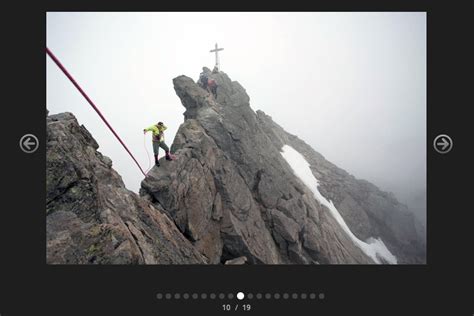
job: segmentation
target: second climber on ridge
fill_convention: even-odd
[[[158,158],[159,148],[160,146],[164,151],[165,149],[166,160],[173,160],[173,156],[170,152],[169,148],[166,144],[164,140],[164,131],[168,128],[162,123],[164,122],[158,122],[158,123],[147,128],[146,127],[143,131],[145,135],[148,131],[152,131],[152,142],[155,161],[155,165],[159,167],[160,165]]]

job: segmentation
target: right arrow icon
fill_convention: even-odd
[[[449,136],[445,134],[441,134],[436,137],[433,143],[433,145],[435,149],[438,153],[445,154],[452,150],[453,145],[453,141],[452,140]]]

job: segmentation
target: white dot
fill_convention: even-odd
[[[237,299],[239,300],[243,300],[245,295],[244,294],[243,292],[238,292],[237,295]]]

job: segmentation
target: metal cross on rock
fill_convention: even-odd
[[[223,48],[218,48],[218,44],[216,42],[215,47],[215,49],[209,51],[212,52],[210,53],[215,52],[215,57],[216,61],[215,66],[217,69],[218,70],[220,70],[220,64],[219,59],[218,52],[223,50]]]

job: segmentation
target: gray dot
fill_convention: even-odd
[[[163,298],[163,294],[161,293],[159,293],[156,295],[157,299],[162,299]]]
[[[193,299],[198,299],[198,294],[197,293],[193,293],[192,296]]]
[[[206,293],[202,293],[201,295],[201,299],[207,299],[207,294]]]
[[[302,298],[300,299],[307,299],[307,294],[306,293],[302,293],[300,297]]]
[[[283,295],[283,299],[288,299],[289,298],[289,294],[288,293],[284,293]]]
[[[262,298],[262,294],[261,293],[257,293],[256,296],[257,299],[261,299]]]
[[[188,293],[184,293],[183,296],[184,299],[189,299],[189,294]]]
[[[176,299],[180,299],[181,295],[179,293],[175,293],[174,298]]]
[[[265,296],[266,299],[271,299],[272,295],[270,293],[266,293]]]
[[[293,293],[292,296],[293,299],[298,299],[298,294],[297,293]]]
[[[228,299],[233,299],[234,298],[234,294],[233,293],[229,293],[228,295]]]
[[[315,293],[311,293],[309,296],[310,299],[315,299],[316,298],[316,294]]]
[[[224,299],[225,298],[225,294],[224,293],[220,293],[219,295],[219,299]]]
[[[319,299],[322,300],[325,298],[325,294],[324,293],[320,293],[319,295]]]
[[[215,299],[216,298],[216,294],[215,293],[211,293],[210,296],[211,299]]]
[[[247,296],[248,299],[253,299],[253,294],[252,293],[248,293]]]
[[[171,299],[172,295],[170,293],[166,293],[165,298],[167,299]]]
[[[280,299],[280,297],[281,297],[279,293],[275,293],[274,296],[275,299]]]

